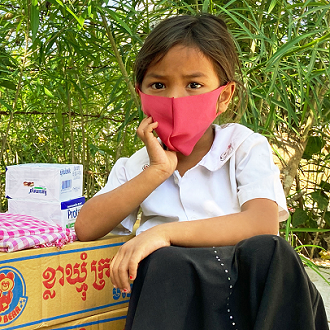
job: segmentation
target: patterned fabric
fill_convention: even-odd
[[[5,252],[12,252],[33,247],[36,248],[53,246],[61,248],[65,244],[77,240],[74,231],[55,224],[51,224],[31,216],[6,213],[0,213],[0,251]]]

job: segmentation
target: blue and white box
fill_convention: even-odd
[[[66,201],[80,197],[83,195],[83,164],[61,164],[39,163],[30,163],[28,164],[24,164],[8,166],[6,170],[6,186],[5,190],[7,199],[27,199],[43,201]]]
[[[18,214],[29,215],[48,222],[49,223],[54,224],[54,223],[64,227],[73,229],[76,218],[79,212],[85,201],[85,197],[81,197],[74,199],[60,202],[56,201],[48,201],[12,199],[8,199],[8,212],[14,214]]]

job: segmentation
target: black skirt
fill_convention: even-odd
[[[284,239],[271,235],[261,235],[242,241],[235,246],[206,248],[188,248],[173,246],[162,248],[154,252],[141,262],[138,271],[138,275],[133,285],[125,330],[318,330],[329,330],[328,323],[322,299],[314,285],[309,279],[298,255]]]

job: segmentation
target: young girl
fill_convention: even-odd
[[[159,24],[147,38],[137,58],[135,71],[136,85],[146,117],[136,132],[146,146],[130,157],[119,159],[111,172],[106,186],[83,206],[76,221],[76,232],[79,240],[94,240],[108,233],[127,234],[131,232],[140,207],[142,211],[141,222],[135,237],[122,246],[111,264],[111,278],[113,285],[125,292],[130,291],[130,283],[134,280],[125,330],[181,330],[246,329],[263,330],[272,329],[327,330],[328,325],[321,297],[307,276],[297,255],[287,242],[278,236],[278,222],[288,218],[285,198],[279,178],[279,172],[272,160],[271,150],[265,138],[238,124],[211,125],[215,118],[226,110],[233,97],[237,84],[235,78],[238,61],[233,41],[222,19],[208,14],[194,16],[182,16],[170,18]]]

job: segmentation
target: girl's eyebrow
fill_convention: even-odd
[[[183,75],[183,78],[191,78],[206,77],[206,75],[202,72],[193,72],[195,73]],[[148,78],[155,78],[160,79],[165,78],[168,76],[159,74],[155,73],[154,73],[150,72],[152,73],[147,73],[145,77]]]
[[[145,78],[156,78],[160,79],[166,77],[165,75],[162,75],[154,73],[147,73],[145,76]]]
[[[187,78],[193,78],[206,77],[206,75],[202,72],[193,72],[195,73],[185,75],[182,77]]]

